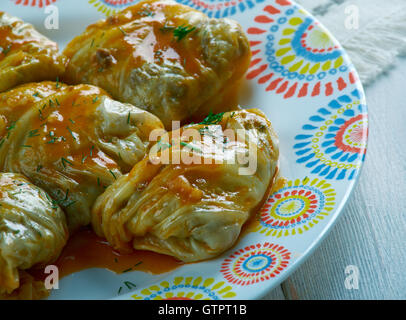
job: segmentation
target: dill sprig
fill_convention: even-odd
[[[174,29],[173,30],[174,37],[179,41],[186,37],[188,34],[196,29],[196,27],[194,27],[182,24],[182,25],[177,27]]]
[[[216,114],[210,112],[208,116],[201,122],[199,123],[205,125],[211,125],[218,124],[222,121],[223,115],[226,113],[224,112]]]

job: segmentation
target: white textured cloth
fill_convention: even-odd
[[[406,0],[295,0],[308,11],[312,13],[330,31],[346,50],[356,68],[363,83],[366,85],[370,83],[380,74],[390,67],[395,60],[396,55],[406,54]],[[357,29],[352,28],[354,25],[353,15],[359,12],[359,24]]]

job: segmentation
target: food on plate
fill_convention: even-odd
[[[106,19],[89,26],[83,34],[73,39],[63,52],[69,60],[65,76],[65,81],[72,84],[81,83],[88,83],[99,86],[107,91],[117,100],[130,103],[157,115],[169,130],[172,120],[184,120],[194,116],[205,117],[210,111],[217,113],[220,107],[224,107],[222,99],[230,89],[236,91],[235,84],[245,73],[249,65],[251,56],[248,39],[237,22],[227,19],[218,19],[210,18],[201,12],[169,0],[152,0],[140,2]]]
[[[214,258],[233,246],[240,236],[243,227],[267,198],[278,175],[279,157],[278,138],[265,114],[257,109],[227,111],[236,106],[229,98],[248,68],[251,56],[248,39],[237,22],[227,19],[213,19],[198,11],[170,0],[145,0],[88,27],[85,32],[72,40],[60,56],[56,45],[34,30],[33,26],[0,12],[0,173],[0,186],[0,298],[40,298],[48,295],[43,283],[35,279],[35,266],[43,266],[66,254],[66,250],[61,254],[69,234],[78,236],[80,227],[90,225],[106,247],[108,243],[122,255],[139,250],[168,255],[175,263],[199,261]],[[182,127],[173,127],[173,121],[180,121]]]
[[[258,108],[217,114],[210,114],[203,122],[186,126],[163,137],[152,147],[148,157],[136,164],[130,172],[117,179],[97,200],[92,212],[92,225],[97,234],[105,237],[114,248],[124,252],[134,249],[149,250],[173,256],[185,262],[190,262],[213,258],[231,247],[236,241],[244,224],[268,195],[278,169],[278,139],[265,115]]]
[[[62,75],[65,69],[65,58],[58,53],[58,47],[56,43],[50,40],[35,30],[33,26],[4,12],[0,12],[0,92],[3,92],[20,84],[36,81],[49,80],[53,80]]]
[[[68,231],[64,213],[44,191],[31,183],[27,178],[19,174],[9,173],[0,173],[0,299],[9,298],[9,294],[17,295],[21,298],[29,299],[42,297],[46,292],[43,283],[36,282],[27,274],[23,271],[35,265],[51,263],[58,257],[68,238]]]
[[[37,186],[43,188],[66,213],[69,229],[73,230],[90,223],[90,210],[95,200],[106,188],[145,156],[150,144],[149,135],[152,130],[164,128],[161,121],[152,114],[128,104],[121,103],[114,100],[102,89],[89,85],[67,86],[58,82],[28,83],[0,95],[0,172],[12,172],[24,174]]]

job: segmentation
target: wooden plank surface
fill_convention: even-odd
[[[341,217],[328,237],[310,258],[287,280],[279,287],[267,295],[265,299],[281,299],[280,292],[287,299],[406,299],[406,131],[406,57],[397,61],[394,68],[382,76],[366,89],[366,93],[369,110],[369,142],[367,155],[360,179]],[[348,265],[355,265],[359,271],[359,289],[346,290],[345,281],[346,277],[345,270]]]

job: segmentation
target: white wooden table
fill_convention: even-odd
[[[358,183],[339,220],[329,235],[312,256],[280,286],[269,293],[263,299],[406,299],[406,58],[399,58],[393,69],[380,77],[371,85],[365,89],[369,113],[369,139],[366,160]],[[345,268],[349,265],[356,265],[359,270],[359,290],[348,290],[345,286]]]

